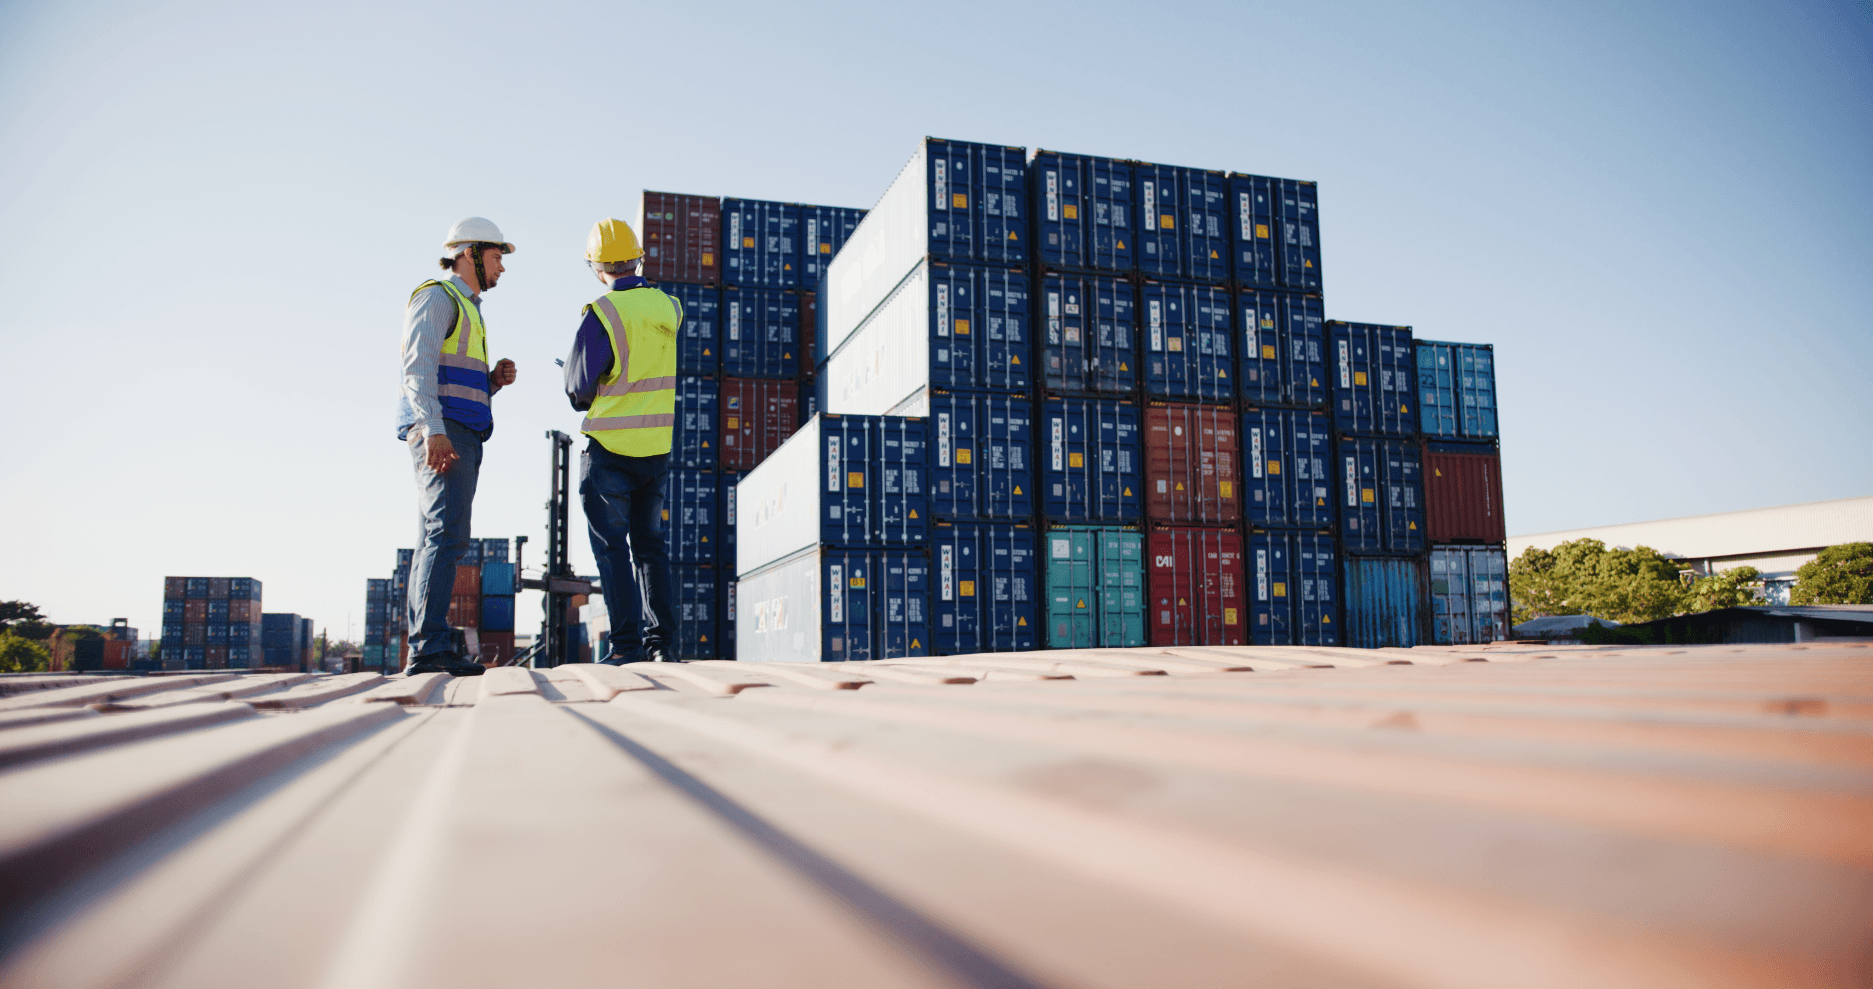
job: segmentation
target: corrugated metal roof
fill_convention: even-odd
[[[1644,544],[1666,555],[1687,560],[1776,553],[1787,550],[1815,549],[1855,541],[1873,541],[1873,496],[1830,501],[1510,537],[1507,548],[1512,559],[1531,546],[1550,549],[1559,543],[1584,538],[1600,539],[1610,547],[1632,548]]]
[[[1206,648],[1072,651],[786,668],[727,663],[493,671],[474,679],[345,677],[0,678],[0,987],[948,986],[1653,987],[1867,985],[1873,963],[1873,648],[1833,644],[1802,647],[1455,647],[1384,650]]]

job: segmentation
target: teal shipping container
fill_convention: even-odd
[[[1052,527],[1044,536],[1047,642],[1049,648],[1134,647],[1146,644],[1145,602],[1144,535],[1134,526],[1097,526],[1061,525]]]

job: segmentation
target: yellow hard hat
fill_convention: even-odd
[[[624,221],[613,218],[607,218],[596,223],[589,234],[586,260],[599,263],[610,263],[627,262],[642,257],[644,253],[632,228]]]

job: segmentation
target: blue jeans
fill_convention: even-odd
[[[628,457],[613,453],[590,439],[581,459],[580,495],[609,618],[608,654],[597,659],[616,657],[632,662],[643,658],[645,648],[666,648],[674,637],[675,621],[671,604],[671,579],[662,518],[663,490],[668,471],[668,456]]]
[[[419,532],[411,571],[407,602],[411,660],[440,653],[454,653],[453,637],[447,619],[458,564],[469,546],[472,507],[482,458],[481,436],[453,420],[444,420],[446,432],[459,458],[445,474],[438,474],[427,466],[427,439],[412,429],[408,442],[418,488]]]

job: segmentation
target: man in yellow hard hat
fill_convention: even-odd
[[[676,341],[682,318],[681,304],[651,285],[638,273],[643,253],[633,230],[623,220],[600,220],[589,234],[586,261],[607,292],[584,307],[582,321],[565,368],[565,389],[573,409],[588,412],[581,429],[590,438],[581,459],[580,493],[611,626],[603,663],[670,660],[675,624],[671,603],[671,580],[661,512],[675,417]]]
[[[458,655],[448,620],[457,564],[468,548],[472,510],[484,443],[493,432],[491,396],[517,379],[514,362],[504,359],[490,365],[481,306],[482,294],[494,287],[504,270],[503,257],[516,251],[491,221],[471,216],[455,224],[446,236],[440,266],[448,274],[419,284],[406,306],[402,342],[402,384],[396,436],[407,444],[415,469],[419,500],[419,534],[410,575],[406,619],[410,637],[410,673],[445,672],[458,676],[481,674],[484,670],[475,658]]]

